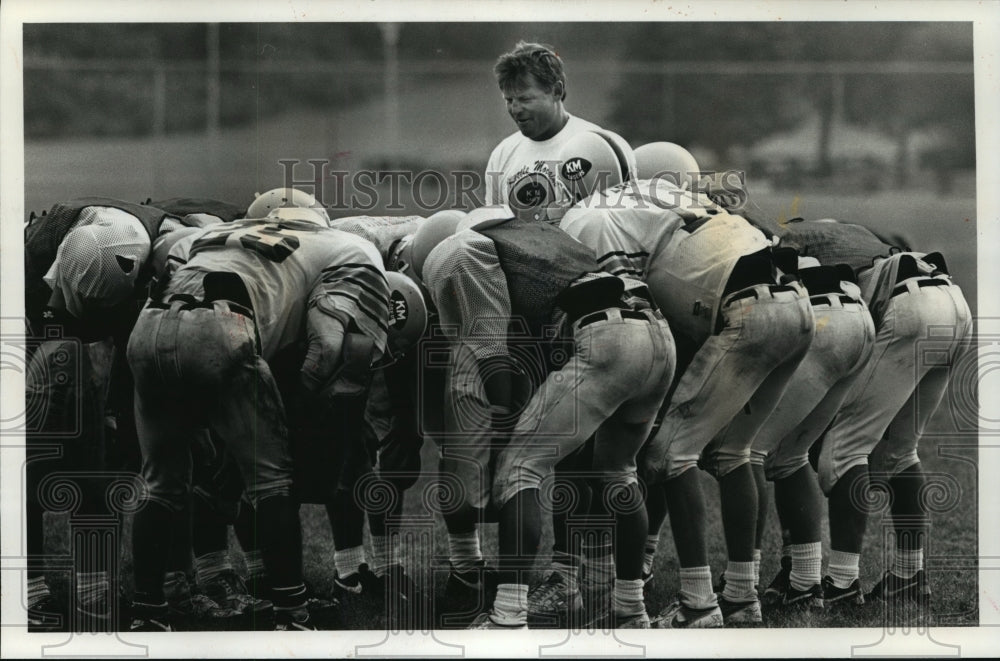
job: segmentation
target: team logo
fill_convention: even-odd
[[[548,201],[549,195],[547,183],[544,179],[545,175],[534,173],[522,178],[516,185],[512,193],[512,206],[515,208],[531,208],[543,205]]]
[[[396,290],[392,290],[390,297],[389,313],[390,313],[389,325],[395,329],[400,330],[406,325],[409,315],[408,305],[402,293]]]
[[[588,174],[592,167],[592,163],[581,157],[574,157],[567,160],[562,166],[562,176],[569,181],[576,181],[581,179]]]

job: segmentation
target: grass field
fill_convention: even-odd
[[[311,119],[307,117],[288,124],[299,129],[285,132],[274,126],[222,134],[216,148],[225,165],[211,171],[198,161],[206,146],[200,136],[180,136],[167,142],[90,140],[28,145],[26,149],[26,208],[36,210],[75,195],[109,195],[137,201],[152,196],[203,195],[238,200],[260,182],[274,179],[273,159],[283,155],[303,158],[329,156],[335,146],[313,140],[301,127]],[[811,218],[828,217],[864,222],[883,231],[906,236],[923,251],[943,251],[975,314],[976,306],[976,212],[974,196],[941,197],[929,190],[836,195],[804,192],[760,192],[753,199],[763,215],[776,221],[800,215]],[[938,625],[976,625],[978,619],[977,566],[978,477],[975,451],[949,449],[955,427],[947,397],[920,449],[925,468],[947,480],[946,493],[932,517],[933,531],[927,551],[933,593],[932,623]],[[404,559],[411,571],[442,588],[446,572],[433,570],[433,559],[446,557],[446,537],[439,516],[424,528],[414,528],[420,519],[431,521],[420,496],[431,480],[426,475],[406,497],[407,526],[426,534]],[[307,505],[301,510],[305,536],[305,575],[321,593],[332,588],[332,540],[323,510]],[[853,627],[881,625],[883,613],[874,607],[841,614],[764,614],[767,627]],[[879,578],[886,561],[885,532],[888,518],[880,511],[871,515],[861,569],[862,581],[869,586]],[[657,588],[649,604],[652,611],[664,606],[678,588],[677,569],[669,531],[664,529],[656,566]],[[725,552],[715,482],[705,474],[702,484],[709,501],[710,550],[714,576],[725,567]],[[777,570],[780,539],[773,509],[760,577],[765,586]],[[376,608],[345,610],[344,628],[383,628],[385,619]],[[66,517],[49,517],[47,543],[52,554],[67,553]],[[495,553],[495,527],[487,525],[483,534],[487,555]],[[433,446],[424,447],[424,467],[436,466]],[[123,579],[130,585],[130,562],[127,551],[122,558]],[[260,139],[266,139],[272,150],[264,154],[260,149]],[[56,590],[66,590],[65,581],[57,581]],[[349,128],[340,128],[340,135],[351,136]],[[547,564],[544,555],[539,560],[540,570]],[[432,163],[434,154],[422,154]],[[552,541],[547,534],[542,548]]]

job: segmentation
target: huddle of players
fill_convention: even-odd
[[[83,438],[69,442],[90,461],[104,447],[106,395],[133,391],[146,492],[132,529],[136,587],[131,627],[164,631],[178,612],[217,618],[273,612],[277,629],[315,629],[332,603],[309,594],[302,580],[299,502],[325,503],[334,532],[337,589],[342,599],[377,592],[418,613],[431,605],[404,572],[385,520],[402,512],[401,498],[387,511],[367,511],[372,540],[371,567],[361,546],[364,512],[355,487],[373,470],[399,493],[414,483],[424,436],[440,448],[439,478],[453,485],[452,501],[443,507],[451,569],[435,624],[495,628],[534,626],[707,627],[760,622],[759,572],[765,480],[772,480],[785,543],[781,570],[762,596],[777,605],[812,607],[930,597],[921,555],[927,526],[918,453],[919,432],[942,398],[948,369],[971,325],[969,311],[942,258],[891,245],[863,226],[824,220],[791,222],[771,232],[705,195],[694,158],[678,146],[657,142],[632,151],[620,137],[572,117],[552,139],[534,135],[531,93],[507,100],[520,131],[496,148],[489,167],[512,175],[487,187],[491,206],[429,217],[328,219],[318,202],[300,191],[278,189],[258,198],[241,221],[225,204],[186,200],[138,206],[98,197],[59,205],[27,229],[26,248],[28,311],[36,330],[57,322],[88,343],[80,356],[43,341],[28,386],[49,399],[47,425],[70,416],[73,397],[81,401]],[[881,582],[866,595],[858,579],[869,472],[890,490],[897,551]],[[680,593],[651,623],[644,603],[662,524],[669,514],[680,567]],[[728,560],[720,593],[713,589],[706,547],[705,506],[694,467],[706,469],[719,481]],[[529,589],[526,578],[535,558],[548,505],[570,491],[572,508],[551,507],[555,542],[551,576]],[[106,619],[107,574],[80,566],[75,581],[78,612]],[[831,547],[826,575],[821,578],[820,494],[808,452],[821,439],[815,471],[829,507]],[[42,460],[29,469],[29,556],[32,530],[41,535],[40,481],[30,476],[56,472]],[[227,563],[227,524],[235,526],[253,579],[249,591]],[[477,529],[485,517],[498,522],[498,567],[485,565]],[[50,378],[68,354],[88,377],[71,388]],[[29,571],[29,612],[44,613],[48,587]],[[443,365],[424,354],[418,336],[448,339]],[[943,359],[931,366],[916,361],[915,342],[928,340]],[[193,548],[197,583],[225,585],[202,594],[185,585]],[[109,336],[131,369],[108,370]],[[520,167],[525,147],[540,150],[534,166]],[[144,282],[156,275],[148,303],[138,312]],[[102,508],[100,492],[79,506]],[[34,438],[58,441],[58,429]],[[928,337],[931,326],[953,330]],[[380,448],[373,462],[365,445]]]

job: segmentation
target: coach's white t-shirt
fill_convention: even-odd
[[[553,179],[557,177],[556,167],[551,164],[557,161],[560,150],[567,141],[576,134],[591,130],[601,130],[600,126],[571,115],[568,122],[557,134],[547,140],[539,141],[533,140],[525,136],[518,131],[504,139],[493,151],[488,161],[485,174],[486,182],[486,205],[506,204],[508,192],[513,184],[522,176],[533,170],[543,170]]]

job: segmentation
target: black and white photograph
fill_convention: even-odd
[[[835,657],[988,655],[1000,647],[1000,540],[997,499],[998,303],[1000,2],[620,2],[151,2],[18,0],[2,5],[0,224],[2,657],[425,656]]]

